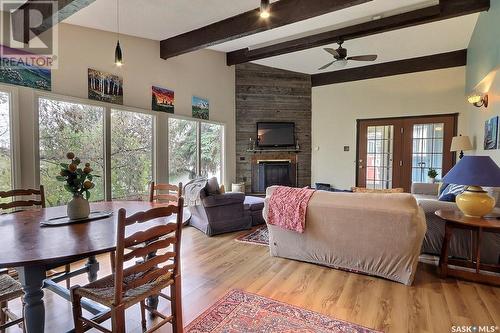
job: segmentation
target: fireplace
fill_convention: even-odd
[[[252,193],[265,193],[267,187],[277,185],[297,187],[296,156],[295,154],[284,158],[271,158],[271,156],[258,156],[252,160]]]

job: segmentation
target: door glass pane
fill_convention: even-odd
[[[103,122],[104,108],[95,106],[67,102],[43,98],[39,98],[39,143],[40,165],[40,183],[45,186],[47,206],[57,206],[67,204],[71,198],[71,194],[64,189],[63,183],[56,180],[60,172],[60,163],[67,162],[66,153],[73,152],[84,163],[91,163],[94,174],[102,177],[94,178],[95,187],[91,191],[90,201],[99,201],[104,199],[104,158],[103,143],[104,131]]]
[[[436,170],[438,174],[437,179],[442,177],[443,152],[444,132],[444,123],[432,123],[430,124],[415,124],[413,128],[412,175],[412,182],[429,182],[431,181],[427,175],[428,172],[431,168]]]
[[[195,178],[197,174],[197,122],[181,119],[169,118],[168,124],[169,124],[168,142],[169,156],[169,183],[174,184],[181,182],[185,184],[190,180]]]
[[[388,189],[392,188],[392,168],[393,154],[394,132],[394,125],[388,125],[386,126],[368,126],[367,135],[367,142],[366,173],[366,187],[376,189]]]
[[[12,162],[11,155],[12,157],[11,144],[10,119],[10,94],[4,92],[0,92],[0,191],[6,191],[12,189]]]
[[[131,112],[116,110],[111,110],[111,182],[112,198],[120,200],[139,200],[144,199],[148,192],[148,184],[152,179],[153,157],[153,116],[140,113]]]
[[[206,123],[201,123],[201,176],[208,178],[217,177],[219,183],[222,183],[222,166],[223,142],[224,128],[222,125]]]

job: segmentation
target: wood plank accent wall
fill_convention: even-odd
[[[298,161],[298,186],[304,187],[311,184],[311,79],[309,75],[277,69],[250,63],[236,65],[236,152],[237,160],[236,171],[237,181],[246,183],[247,192],[251,191],[252,168],[251,164],[253,152],[247,152],[249,144],[249,138],[256,139],[256,123],[260,121],[291,121],[296,123],[296,138],[299,142],[300,151],[297,155]]]

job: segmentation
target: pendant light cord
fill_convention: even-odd
[[[120,9],[119,2],[121,1],[117,0],[117,38],[119,41],[120,27]]]

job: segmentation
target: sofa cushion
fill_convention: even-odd
[[[353,187],[352,190],[352,192],[357,193],[404,193],[404,189],[403,188],[383,189],[372,189],[357,187]]]
[[[451,202],[455,202],[456,200],[456,196],[460,194],[465,190],[465,186],[463,185],[452,184],[448,184],[441,192],[439,196],[439,201]]]
[[[212,195],[202,198],[204,208],[205,207],[208,208],[228,205],[239,204],[243,204],[245,198],[245,194],[241,193],[224,193],[226,194]]]
[[[264,206],[265,199],[263,198],[251,196],[246,196],[244,202],[244,206],[245,210],[255,211],[259,211],[263,210]]]

